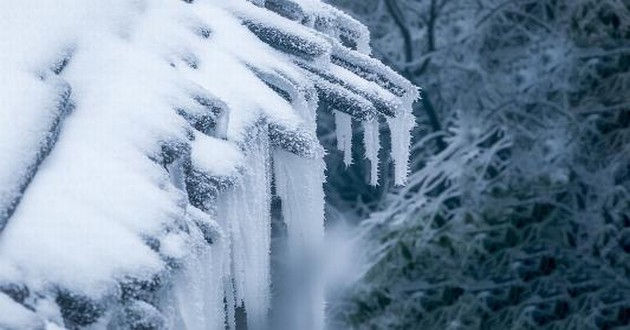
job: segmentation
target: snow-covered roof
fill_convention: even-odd
[[[267,307],[265,282],[256,283],[251,272],[268,272],[268,236],[268,222],[264,219],[249,226],[241,218],[260,213],[267,219],[270,176],[292,170],[280,168],[286,165],[311,169],[313,195],[321,196],[323,150],[315,135],[317,107],[323,107],[371,123],[386,116],[391,127],[398,184],[404,182],[407,169],[411,105],[418,96],[417,88],[369,55],[369,35],[365,27],[338,10],[315,0],[220,1],[136,0],[2,0],[0,8],[0,310],[25,308],[10,317],[33,324],[85,325],[102,320],[107,313],[110,322],[118,317],[115,306],[124,305],[124,312],[163,317],[173,326],[185,321],[184,312],[168,312],[158,295],[178,295],[174,278],[193,274],[178,269],[193,269],[218,282],[235,277],[235,299],[245,300],[249,315],[263,314]],[[236,212],[230,204],[249,197],[246,190],[236,193],[248,179],[254,187],[251,198],[263,198],[256,207]],[[368,157],[377,167],[378,128],[370,130]],[[224,289],[215,289],[215,299],[214,311],[223,314]],[[313,203],[315,221],[323,222],[323,210]],[[239,256],[239,248],[250,250],[258,246],[261,252]],[[217,325],[224,321],[205,319],[198,324]],[[280,192],[286,199],[291,189],[288,183]],[[0,325],[10,321],[0,311]],[[239,234],[247,246],[238,247]],[[203,270],[205,264],[213,264],[214,270]],[[270,159],[279,164],[271,170]],[[222,240],[225,244],[207,247]]]

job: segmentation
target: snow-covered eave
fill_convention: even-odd
[[[255,185],[258,200],[266,201],[271,179],[266,173],[272,171],[279,183],[279,194],[286,200],[285,218],[296,237],[308,237],[308,244],[315,247],[323,235],[323,149],[316,136],[316,109],[321,106],[347,113],[339,116],[347,154],[351,147],[352,121],[367,121],[365,139],[368,158],[372,164],[372,185],[378,182],[378,118],[389,117],[395,130],[394,144],[398,183],[404,182],[411,103],[418,95],[414,86],[369,56],[367,29],[333,7],[312,0],[258,1],[258,6],[247,2],[191,1],[157,1],[141,8],[132,0],[117,0],[105,14],[77,0],[63,0],[77,9],[57,32],[50,20],[33,34],[46,36],[48,24],[52,35],[73,34],[55,47],[71,51],[51,52],[51,68],[39,71],[23,65],[18,53],[15,62],[0,63],[0,70],[13,64],[25,78],[0,94],[15,102],[2,104],[0,120],[24,129],[0,131],[0,148],[3,157],[0,169],[0,291],[9,294],[13,300],[35,311],[45,310],[42,304],[55,304],[58,314],[42,316],[48,321],[71,326],[89,325],[115,308],[158,311],[159,306],[145,305],[148,298],[173,289],[177,277],[191,267],[189,260],[214,253],[217,260],[225,256],[225,242],[235,243],[233,223],[246,229],[259,224],[264,231],[265,214],[254,224],[239,223],[255,211],[265,213],[267,206],[252,206],[247,214],[227,202],[246,198],[248,185]],[[248,312],[261,316],[266,310],[264,299],[252,296],[251,290],[264,297],[265,289],[252,289],[252,275],[239,273],[233,303],[260,304]],[[299,5],[299,18],[292,20],[267,10],[283,4]],[[93,15],[93,25],[75,25],[77,12]],[[300,204],[309,209],[309,221],[297,222]],[[228,275],[232,267],[216,265],[218,278]],[[266,238],[257,236],[262,247],[257,255],[264,258]],[[19,110],[33,112],[33,116],[21,121]],[[299,192],[295,181],[308,185],[307,191]],[[24,296],[10,293],[13,287],[23,288]],[[20,25],[2,35],[19,34]],[[263,273],[269,268],[263,263],[256,269]],[[27,103],[31,91],[37,103]]]
[[[340,41],[343,45],[349,48],[366,54],[370,54],[369,37],[369,32],[366,26],[362,24],[343,12],[327,4],[316,1],[273,0],[265,0],[264,7],[286,18],[315,28],[333,38]]]
[[[316,70],[318,75],[329,81],[346,89],[353,94],[362,94],[366,96],[361,87],[376,84],[384,90],[368,96],[377,109],[386,116],[393,116],[398,107],[393,100],[395,96],[408,107],[419,97],[418,88],[394,71],[377,60],[356,49],[349,48],[343,45],[338,35],[331,34],[320,26],[310,26],[308,21],[300,22],[282,19],[281,13],[271,13],[255,6],[239,2],[237,6],[229,7],[261,40],[267,42],[271,35],[280,41],[275,43],[275,47],[284,51],[292,47],[291,53],[296,57],[296,63],[312,72]],[[337,79],[335,73],[329,71],[340,71],[334,67],[342,67],[357,76],[348,80]],[[297,45],[310,45],[307,52],[303,49],[296,49]],[[262,31],[254,27],[259,25],[266,26],[268,30]],[[331,67],[325,71],[313,67],[322,67],[322,63],[326,63],[323,67]],[[271,8],[285,8],[281,6],[271,6]],[[382,95],[388,93],[394,94],[390,96]]]

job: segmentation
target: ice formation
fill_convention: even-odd
[[[366,154],[371,164],[371,184],[378,183],[379,117],[390,118],[397,183],[405,182],[412,103],[418,95],[415,87],[369,55],[369,34],[365,27],[340,11],[317,0],[204,0],[190,1],[168,0],[61,0],[53,2],[30,0],[5,0],[0,3],[0,311],[0,327],[10,329],[37,328],[112,328],[235,329],[237,306],[246,310],[248,329],[265,328],[270,307],[270,205],[273,183],[282,202],[282,215],[288,227],[290,256],[294,263],[317,262],[324,235],[324,151],[316,137],[316,110],[335,111],[347,164],[351,163],[351,120],[364,121]],[[321,280],[312,278],[295,315],[307,328],[320,329],[324,324],[324,300]]]
[[[402,112],[391,118],[387,118],[387,122],[391,132],[391,154],[394,165],[394,169],[395,185],[404,185],[406,182],[409,169],[410,143],[411,137],[411,130],[415,125],[415,119],[411,112]]]
[[[343,152],[343,159],[346,166],[352,165],[352,117],[345,113],[338,111],[334,111],[335,121],[335,128],[337,144],[338,149]]]
[[[374,186],[378,185],[378,177],[379,179],[378,168],[379,162],[378,155],[380,148],[380,139],[379,124],[377,120],[371,120],[363,123],[363,128],[364,134],[363,138],[365,150],[365,157],[369,160],[370,164],[370,184]]]

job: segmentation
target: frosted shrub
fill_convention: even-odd
[[[356,328],[397,329],[598,329],[627,328],[630,323],[629,240],[630,210],[628,202],[629,174],[630,79],[630,6],[622,1],[464,1],[383,1],[346,4],[375,29],[376,53],[399,68],[410,79],[423,82],[426,92],[422,110],[426,114],[415,134],[411,174],[406,187],[394,190],[361,227],[365,268],[349,291],[333,308],[341,320]]]

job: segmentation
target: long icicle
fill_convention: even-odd
[[[344,162],[346,166],[352,165],[352,120],[351,116],[345,113],[338,111],[334,111],[335,123],[335,127],[337,142],[337,149],[344,152]]]
[[[364,133],[363,139],[364,137],[365,156],[370,162],[370,184],[374,186],[378,185],[378,181],[379,177],[378,175],[379,163],[378,154],[381,147],[380,143],[379,128],[379,124],[377,119],[374,120],[363,123]]]
[[[289,284],[300,289],[293,291],[294,308],[291,323],[301,329],[323,329],[325,304],[324,291],[321,274],[319,274],[320,253],[323,245],[324,235],[324,198],[323,183],[325,179],[323,158],[307,159],[282,151],[275,151],[274,156],[274,168],[276,191],[282,202],[282,213],[288,229],[288,238],[289,256],[292,267],[291,271],[294,280],[300,282]]]
[[[409,168],[409,163],[411,136],[411,131],[415,125],[415,119],[410,108],[397,113],[396,117],[386,119],[391,133],[391,154],[394,164],[394,168],[395,184],[401,186],[406,184]]]
[[[268,133],[263,124],[256,127],[247,154],[245,174],[235,187],[221,196],[218,209],[218,217],[223,218],[229,230],[232,261],[231,265],[235,296],[235,304],[238,306],[244,303],[247,313],[247,321],[248,329],[265,329],[267,322],[267,316],[270,305],[270,237],[271,233],[270,212],[271,190],[270,192],[271,172]],[[229,302],[230,296],[231,284],[229,280],[226,287]],[[233,320],[229,320],[228,325],[232,325]],[[228,313],[232,307],[228,306]]]

